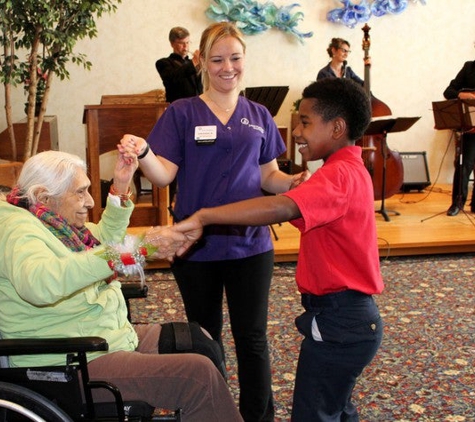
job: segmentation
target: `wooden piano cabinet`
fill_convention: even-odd
[[[307,163],[300,158],[301,163],[299,164],[296,163],[297,156],[296,146],[292,134],[293,131],[297,126],[299,122],[299,117],[298,113],[291,113],[291,121],[290,140],[289,139],[290,146],[290,158],[293,164],[293,173],[295,174],[304,171],[308,168]]]
[[[86,124],[87,136],[86,160],[90,174],[91,186],[90,191],[96,205],[89,213],[89,219],[93,222],[98,222],[103,210],[100,205],[101,201],[100,156],[110,151],[115,151],[120,140],[124,134],[129,133],[146,138],[158,119],[167,107],[168,103],[155,103],[153,104],[115,104],[89,105],[85,106],[83,122]],[[132,214],[130,223],[130,227],[139,226],[168,225],[168,188],[159,188],[152,186],[152,195],[151,203],[141,203],[137,204]]]
[[[21,162],[13,162],[4,160],[0,160],[0,187],[6,187],[10,188],[14,186],[21,170],[23,163]]]
[[[278,130],[286,146],[286,152],[285,152],[278,157],[280,159],[290,159],[289,145],[288,138],[288,128],[284,126],[278,126]]]
[[[40,152],[53,149],[54,150],[58,150],[58,125],[56,116],[45,116],[42,126],[37,152]],[[14,128],[16,142],[17,156],[18,162],[23,160],[27,127],[27,119],[25,118],[13,124]],[[2,146],[0,152],[0,159],[9,160],[13,160],[13,157],[11,145],[7,129],[5,129],[0,135],[0,145]]]

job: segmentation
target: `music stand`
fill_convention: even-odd
[[[372,121],[365,132],[365,136],[376,135],[383,135],[386,141],[387,133],[393,133],[406,131],[416,123],[421,117],[400,117],[398,118],[392,118]],[[386,142],[382,142],[382,146],[381,151],[383,158],[382,179],[381,208],[375,212],[382,214],[386,222],[391,220],[390,219],[387,212],[391,212],[396,215],[400,215],[400,212],[385,209],[386,176],[386,158],[387,154],[386,147],[387,146]]]
[[[244,96],[250,100],[256,102],[265,106],[269,111],[273,118],[276,116],[289,90],[289,86],[263,86],[261,87],[254,87],[246,88],[244,92]]]
[[[465,100],[455,99],[453,100],[449,100],[436,102],[432,102],[435,125],[435,129],[440,130],[449,129],[464,132],[471,130],[475,125],[475,100]]]
[[[467,100],[454,99],[444,101],[432,102],[435,125],[435,129],[440,130],[450,129],[461,134],[460,139],[459,154],[457,162],[457,169],[459,173],[459,191],[456,198],[456,205],[466,216],[472,222],[471,218],[464,210],[464,205],[462,199],[463,158],[463,134],[471,130],[475,127],[475,100]],[[434,217],[446,213],[442,211],[420,221],[423,222]]]

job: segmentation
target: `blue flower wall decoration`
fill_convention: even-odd
[[[408,0],[373,0],[372,2],[368,2],[368,0],[363,0],[358,4],[353,3],[351,0],[340,0],[344,7],[331,10],[327,15],[327,20],[334,23],[340,23],[345,25],[350,28],[354,28],[356,24],[367,22],[372,15],[379,17],[389,14],[398,14],[402,12],[407,8]],[[426,0],[411,0],[415,3],[419,2],[424,5],[426,4]]]
[[[256,1],[250,0],[214,0],[205,13],[210,18],[216,21],[226,21],[235,22],[239,29],[245,34],[252,35],[261,33],[271,28],[275,28],[288,33],[296,37],[301,43],[306,38],[313,36],[313,32],[302,33],[296,28],[299,22],[304,16],[302,12],[291,12],[294,8],[301,5],[296,3],[286,6],[279,7],[270,2],[260,4]]]

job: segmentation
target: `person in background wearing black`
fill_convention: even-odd
[[[203,91],[200,73],[200,69],[199,50],[194,51],[191,59],[188,57],[190,44],[190,34],[188,30],[182,27],[175,27],[170,30],[169,39],[173,52],[168,57],[157,60],[155,66],[164,84],[166,96],[166,101],[171,103],[177,99],[190,97],[200,95]]]
[[[475,130],[461,134],[459,143],[456,147],[456,157],[454,162],[455,170],[453,179],[452,198],[452,202],[447,212],[447,216],[456,216],[463,208],[467,199],[469,178],[470,174],[474,168],[475,160]],[[475,61],[467,61],[446,89],[443,94],[446,99],[475,100]],[[472,192],[472,197],[470,205],[472,213],[475,213],[475,192]],[[459,166],[459,152],[462,156],[462,161],[461,166]]]
[[[351,52],[349,42],[341,38],[332,38],[327,50],[331,60],[328,64],[319,71],[317,76],[317,80],[330,77],[331,78],[346,78],[351,79],[363,87],[364,81],[354,73],[350,66],[347,66],[347,60],[348,56]],[[365,64],[370,64],[370,59],[368,58]]]
[[[199,53],[198,49],[194,51],[191,59],[188,57],[190,45],[190,33],[186,28],[180,27],[173,27],[169,33],[169,40],[173,51],[168,57],[157,60],[155,65],[165,87],[166,101],[170,103],[178,99],[192,97],[202,94],[203,90],[200,65]],[[174,200],[177,188],[177,183],[175,179],[169,186],[169,198],[171,204]]]

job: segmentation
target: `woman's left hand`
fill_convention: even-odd
[[[294,175],[293,176],[291,182],[290,188],[288,189],[292,189],[296,187],[310,178],[311,174],[309,170],[306,170],[302,172]]]

